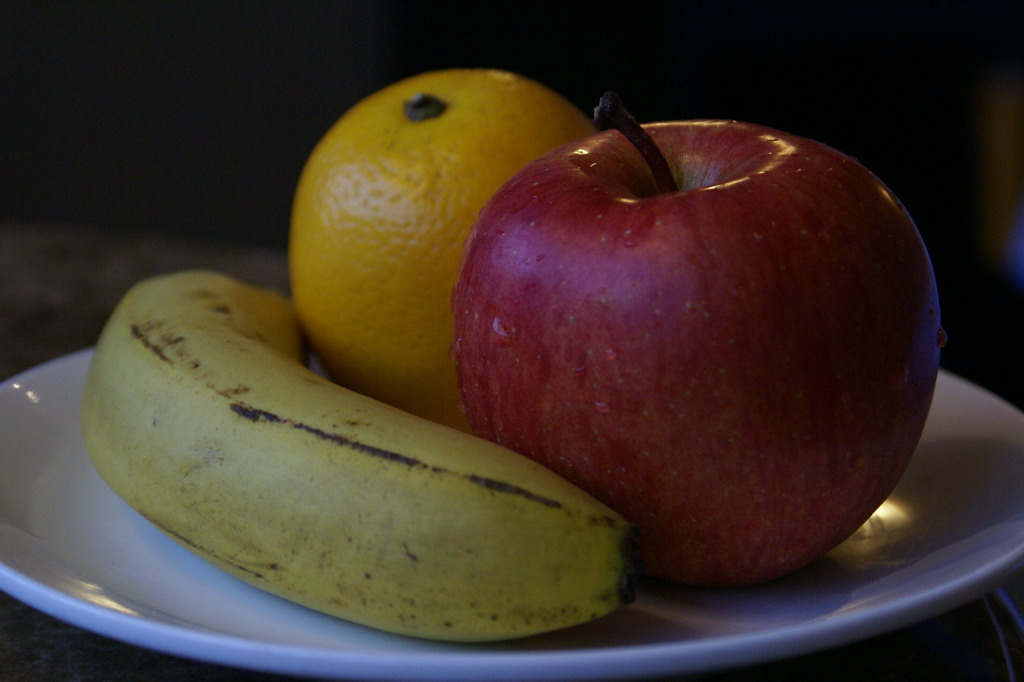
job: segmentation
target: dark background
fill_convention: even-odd
[[[0,220],[65,221],[113,230],[152,231],[285,249],[292,192],[306,156],[331,123],[358,99],[396,80],[431,68],[482,66],[515,70],[554,87],[588,112],[606,88],[618,90],[639,120],[717,117],[751,120],[813,137],[856,156],[886,181],[912,212],[933,256],[950,340],[942,364],[1024,406],[1022,300],[981,247],[996,228],[981,219],[986,150],[979,136],[988,83],[1000,73],[1018,74],[1024,62],[1024,3],[979,0],[839,3],[734,1],[598,3],[385,2],[0,2]]]

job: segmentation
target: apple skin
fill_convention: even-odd
[[[670,164],[681,190],[659,194],[645,160],[621,133],[611,129],[563,146],[532,162],[500,188],[480,214],[468,238],[452,302],[456,336],[452,346],[465,410],[475,432],[545,464],[627,517],[640,529],[640,552],[650,575],[694,585],[735,586],[766,582],[805,566],[850,536],[889,495],[909,462],[929,413],[943,340],[933,268],[915,223],[890,190],[856,160],[818,142],[754,124],[699,119],[644,125]]]

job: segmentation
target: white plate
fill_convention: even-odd
[[[37,367],[0,386],[0,588],[36,608],[71,623],[123,641],[190,658],[263,671],[339,679],[413,680],[486,678],[491,680],[602,679],[706,672],[790,656],[839,645],[901,627],[964,604],[1003,583],[1024,564],[1024,414],[990,394],[946,372],[941,373],[933,409],[919,451],[892,497],[862,530],[822,560],[785,579],[760,587],[734,590],[696,590],[661,584],[643,584],[636,603],[599,621],[565,631],[514,642],[480,645],[443,644],[389,635],[334,619],[270,596],[216,570],[163,536],[109,491],[91,467],[79,435],[77,406],[91,351],[85,350]]]

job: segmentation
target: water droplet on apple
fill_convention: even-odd
[[[508,344],[511,340],[511,333],[510,331],[501,318],[496,316],[492,321],[492,330],[495,334],[496,341],[501,344]]]
[[[595,411],[600,414],[608,414],[611,410],[610,406],[606,403],[602,401],[594,401],[594,407]]]
[[[604,356],[606,360],[615,360],[618,356],[614,348],[609,347],[604,350]]]
[[[940,327],[938,331],[937,340],[937,345],[939,349],[944,348],[948,342],[948,336],[944,329]]]

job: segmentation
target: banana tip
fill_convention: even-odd
[[[623,539],[622,550],[624,561],[624,569],[619,584],[619,597],[623,606],[636,601],[636,588],[639,577],[645,569],[639,550],[639,529],[631,524]]]

